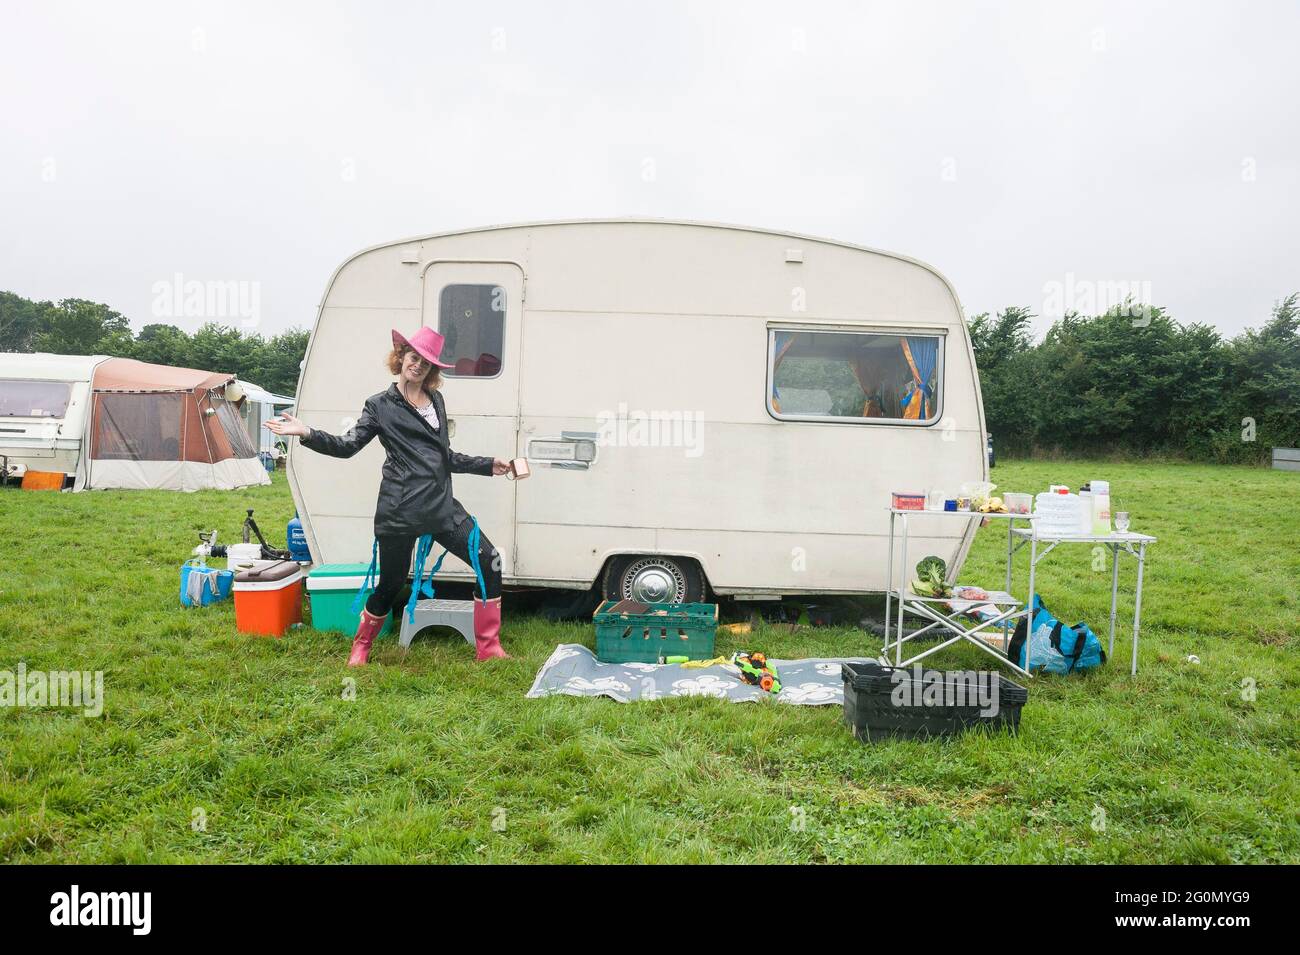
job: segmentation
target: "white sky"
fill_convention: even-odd
[[[310,325],[332,269],[358,248],[401,237],[500,222],[631,214],[730,222],[820,235],[913,255],[948,275],[970,314],[1023,303],[1041,316],[1068,282],[1085,308],[1094,283],[1128,283],[1181,320],[1211,323],[1228,333],[1264,322],[1275,300],[1300,289],[1300,3],[1277,3],[725,4],[626,3],[3,3],[0,17],[0,287],[42,300],[78,296],[108,303],[141,325],[166,320],[192,330],[202,319],[155,316],[153,284],[174,279],[259,283],[262,333]]]

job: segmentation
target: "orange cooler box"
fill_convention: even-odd
[[[284,560],[263,567],[236,573],[233,585],[237,629],[245,633],[280,637],[292,624],[301,622],[303,575],[300,565],[296,561]]]

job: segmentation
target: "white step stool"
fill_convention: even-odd
[[[422,599],[416,602],[413,624],[407,614],[405,606],[401,607],[401,624],[399,636],[399,647],[408,648],[415,634],[426,627],[443,626],[457,630],[471,646],[475,645],[473,618],[473,600]]]

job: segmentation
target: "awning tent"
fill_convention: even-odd
[[[96,366],[92,383],[92,407],[87,419],[75,489],[113,488],[190,490],[225,489],[270,483],[236,403],[227,399],[227,389],[236,379],[230,374],[149,364],[129,359],[111,358]]]

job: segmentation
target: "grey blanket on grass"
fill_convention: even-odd
[[[707,696],[737,702],[759,701],[774,695],[741,680],[737,667],[721,664],[705,668],[685,668],[678,664],[622,663],[601,663],[585,645],[558,645],[539,672],[526,697],[537,698],[553,695],[605,696],[621,702],[691,696]],[[810,658],[797,660],[771,660],[783,688],[775,697],[777,702],[798,705],[843,705],[842,662],[864,662],[865,658]]]

